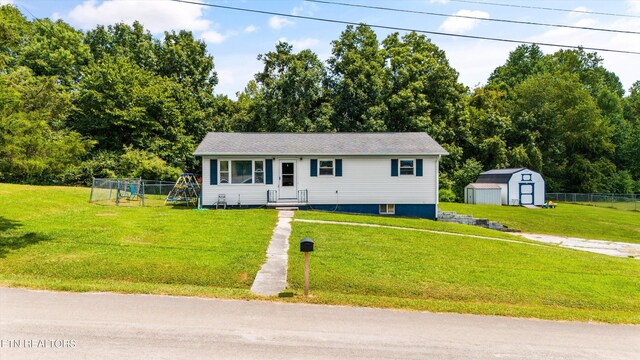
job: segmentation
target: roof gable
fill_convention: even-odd
[[[520,168],[493,169],[488,171],[483,172],[477,177],[476,183],[491,183],[504,184],[508,183],[511,179],[513,175],[526,170],[532,173],[536,173],[526,168]]]
[[[194,153],[195,156],[213,155],[353,155],[448,155],[447,151],[427,134],[418,132],[402,133],[264,133],[212,132],[207,134]]]

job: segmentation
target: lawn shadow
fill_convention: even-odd
[[[49,240],[50,237],[33,232],[21,234],[15,234],[10,231],[17,229],[23,225],[16,221],[0,216],[0,258],[4,258],[11,251],[20,249],[32,245],[34,245],[40,242]]]

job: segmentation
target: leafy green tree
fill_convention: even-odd
[[[469,146],[466,150],[467,154],[477,159],[488,169],[495,168],[505,168],[510,166],[509,157],[510,150],[506,141],[506,136],[511,130],[511,121],[506,104],[507,91],[493,90],[489,88],[476,88],[469,98],[469,117],[474,120],[470,123],[470,129],[471,133],[470,137]]]
[[[629,90],[629,94],[624,100],[624,115],[625,119],[632,123],[636,124],[640,123],[640,81],[636,81]]]
[[[29,67],[36,76],[55,76],[64,86],[72,86],[78,82],[81,69],[88,63],[90,55],[89,49],[83,42],[83,34],[60,20],[53,22],[47,19],[36,20],[31,23],[28,42],[19,51],[17,62],[20,65]]]
[[[264,65],[263,70],[255,75],[255,88],[252,106],[253,119],[251,127],[257,131],[283,131],[287,132],[316,131],[325,131],[333,129],[329,119],[330,113],[322,85],[326,77],[325,69],[323,64],[314,53],[309,50],[304,50],[296,54],[292,52],[292,46],[285,42],[278,42],[275,50],[258,56]]]
[[[562,191],[594,192],[602,188],[605,182],[605,177],[614,172],[615,168],[610,160],[615,147],[611,141],[612,128],[602,116],[597,104],[575,75],[565,74],[555,76],[547,73],[531,76],[513,89],[513,100],[510,105],[513,127],[508,140],[513,146],[520,145],[525,149],[530,145],[540,151],[543,162],[541,169],[532,163],[524,165],[536,170],[541,170],[546,177],[549,191]],[[528,155],[532,153],[525,151]]]
[[[464,198],[464,187],[469,184],[475,181],[480,173],[483,171],[483,167],[481,163],[471,157],[465,161],[463,165],[453,173],[452,178],[454,186],[453,185],[453,190],[458,200]]]
[[[544,71],[545,67],[544,55],[539,46],[534,44],[528,45],[523,45],[518,46],[515,50],[510,53],[505,64],[496,68],[489,77],[488,82],[490,86],[499,88],[504,85],[509,89],[514,87],[530,76]]]
[[[121,177],[136,177],[144,179],[173,180],[177,179],[182,172],[180,169],[170,166],[163,160],[152,153],[142,150],[138,150],[127,148],[124,154],[119,158],[117,173]]]
[[[136,21],[131,25],[120,23],[106,27],[101,25],[87,32],[84,38],[84,42],[89,48],[94,61],[100,61],[106,58],[115,58],[124,56],[130,59],[140,67],[150,71],[155,71],[158,66],[157,48],[159,47],[158,40],[154,39],[150,32],[144,30],[143,25]]]
[[[0,181],[7,181],[25,183],[48,183],[58,181],[67,168],[77,165],[94,143],[84,139],[76,132],[67,130],[62,125],[70,105],[70,96],[57,82],[55,77],[35,77],[30,69],[23,67],[17,67],[7,74],[0,74]]]
[[[207,54],[206,45],[203,41],[194,39],[193,34],[188,31],[182,30],[176,33],[175,31],[165,32],[164,38],[162,42],[156,46],[156,56],[158,60],[157,69],[157,74],[169,77],[182,85],[194,95],[202,95],[201,93],[213,94],[214,88],[218,82],[217,74],[214,70],[213,56]]]
[[[126,57],[113,57],[107,56],[101,60],[90,65],[84,71],[76,104],[78,109],[73,113],[70,123],[77,131],[98,141],[97,148],[113,151],[122,151],[127,145],[137,149],[149,151],[168,161],[173,166],[185,166],[195,146],[195,140],[184,129],[185,118],[191,116],[190,111],[197,108],[182,87],[165,77],[161,77],[143,69]]]
[[[15,66],[15,62],[18,53],[23,47],[27,40],[30,27],[30,24],[27,20],[16,7],[9,5],[0,5],[0,72],[5,72],[7,68]]]
[[[388,66],[390,86],[385,89],[388,93],[384,98],[388,111],[386,121],[386,128],[390,131],[425,131],[437,138],[448,138],[453,141],[455,134],[443,135],[450,129],[450,125],[462,116],[464,105],[462,98],[467,89],[458,82],[458,72],[450,66],[444,52],[423,35],[412,32],[401,37],[396,32],[390,35],[382,42]]]
[[[165,32],[163,41],[155,39],[139,22],[134,22],[132,26],[121,23],[105,27],[99,26],[87,33],[85,41],[90,48],[96,63],[101,63],[104,59],[125,58],[139,69],[154,78],[154,83],[162,88],[160,97],[172,97],[175,103],[170,106],[179,109],[181,116],[175,117],[175,125],[171,120],[163,116],[164,122],[159,125],[170,129],[161,146],[157,134],[152,136],[158,138],[156,142],[145,150],[156,151],[156,146],[163,149],[157,154],[171,163],[195,170],[199,164],[193,157],[186,155],[194,150],[197,144],[208,132],[217,129],[214,120],[217,116],[214,112],[217,107],[213,92],[218,79],[214,69],[213,57],[207,54],[204,42],[194,39],[193,34],[187,31]],[[185,143],[174,136],[176,131],[186,134],[190,139]],[[181,150],[180,154],[169,154],[173,145],[178,145]],[[165,105],[163,112],[169,110]],[[128,142],[121,145],[132,144]]]
[[[332,119],[333,127],[339,131],[387,131],[386,121],[388,110],[384,100],[390,83],[388,73],[385,67],[385,59],[384,52],[380,48],[380,44],[374,31],[368,26],[361,24],[356,27],[348,26],[342,33],[339,39],[332,42],[332,55],[328,61],[330,76],[327,86],[332,98],[333,112]]]

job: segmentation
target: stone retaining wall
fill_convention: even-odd
[[[496,230],[508,232],[519,232],[519,230],[511,229],[497,222],[493,221],[483,218],[475,218],[471,216],[467,215],[459,215],[455,212],[438,212],[438,221],[462,224],[476,226]]]

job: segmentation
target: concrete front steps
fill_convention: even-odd
[[[489,220],[484,218],[475,218],[471,216],[467,215],[459,215],[455,212],[442,212],[442,211],[438,213],[438,221],[461,224],[476,226],[490,229],[495,230],[507,232],[519,232],[521,230],[511,229],[506,226],[494,221]]]

